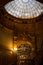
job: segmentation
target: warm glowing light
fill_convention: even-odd
[[[17,48],[14,48],[14,51],[17,51]]]

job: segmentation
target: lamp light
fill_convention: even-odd
[[[17,48],[14,48],[14,51],[17,51]]]

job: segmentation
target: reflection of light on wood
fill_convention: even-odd
[[[7,42],[8,46],[7,44],[8,49],[12,51],[13,49],[12,38],[8,40]]]
[[[10,55],[11,54],[14,52],[10,51]]]

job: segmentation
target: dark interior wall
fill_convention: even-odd
[[[12,0],[0,0],[0,5],[4,5],[8,2]]]
[[[11,50],[13,49],[13,45],[12,42],[13,44],[12,39],[12,33],[9,33],[5,31],[0,27],[0,65],[9,65],[13,63],[13,56],[11,52],[13,52]]]
[[[43,0],[36,0],[38,1],[42,3],[43,3]]]
[[[13,34],[12,33],[3,31],[4,30],[0,28],[0,49],[2,45],[2,49],[3,47],[8,49],[10,49],[8,50],[12,49],[13,45]],[[36,41],[38,50],[40,50],[43,39],[43,22],[38,22],[35,24],[36,30],[35,31],[37,38],[37,40]],[[26,29],[26,30],[30,30],[28,32],[32,33],[33,35],[34,31],[33,28],[35,27],[31,27],[34,25],[30,24],[26,24],[28,25]],[[23,29],[23,26],[19,27],[21,26],[19,25],[18,24],[19,29],[24,30]],[[22,27],[22,29],[20,28]]]
[[[10,50],[14,46],[12,45],[13,41],[12,41],[12,33],[9,32],[6,32],[3,30],[3,28],[0,28],[0,49],[3,48],[3,51],[4,49],[9,49]],[[40,22],[36,22],[35,27],[37,28],[35,30],[36,30],[36,34],[37,34],[37,48],[38,48],[38,52],[40,49],[41,48],[42,40],[43,40],[43,21],[40,21]],[[16,61],[14,61],[15,57],[12,54],[7,53],[7,51],[5,51],[4,53],[0,54],[0,65],[10,65]],[[30,29],[28,29],[29,31],[33,32],[32,25],[29,26],[28,24],[28,27],[30,27]],[[40,58],[38,57],[39,55],[37,55],[37,58]],[[43,54],[42,53],[41,54],[39,53],[42,56]],[[15,63],[15,65],[17,64]],[[36,65],[38,65],[37,63]],[[21,26],[21,27],[23,27]],[[38,60],[36,59],[36,60]],[[39,59],[39,60],[41,60]],[[20,28],[20,27],[19,27]],[[32,30],[32,31],[31,30]],[[43,49],[42,50],[43,50]],[[7,53],[7,54],[6,54]],[[39,62],[39,61],[38,61]]]
[[[43,21],[41,22],[36,23],[36,29],[37,41],[37,46],[38,50],[40,50],[43,39]]]
[[[12,42],[12,33],[7,32],[3,31],[3,29],[0,28],[0,49],[3,48],[3,51],[4,49],[9,49],[10,50],[13,46],[12,44],[13,42]],[[14,59],[16,58],[11,54],[10,53],[7,53],[7,51],[3,52],[2,54],[0,54],[0,65],[10,65],[16,61]],[[37,46],[38,46],[38,51],[40,48],[41,47],[42,41],[43,40],[43,22],[38,22],[38,23],[36,23],[36,33],[37,33]],[[38,54],[37,56],[39,56]],[[37,63],[36,65],[38,65]],[[42,53],[40,55],[42,54],[43,55]],[[39,57],[36,57],[39,58]],[[16,62],[15,65],[16,65]],[[31,26],[30,26],[31,27]],[[43,50],[43,49],[42,49]],[[0,53],[1,53],[1,52]],[[36,60],[37,60],[37,59]],[[40,59],[39,59],[40,60]],[[39,61],[38,62],[39,62]]]
[[[12,34],[11,34],[7,32],[5,32],[0,29],[0,48],[5,49],[7,49],[12,50],[13,46],[13,45],[12,42],[13,44],[12,38]]]

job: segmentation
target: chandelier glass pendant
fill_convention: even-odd
[[[43,12],[43,4],[35,0],[14,0],[8,3],[4,6],[7,12],[11,15],[18,18],[29,19],[37,17]]]

